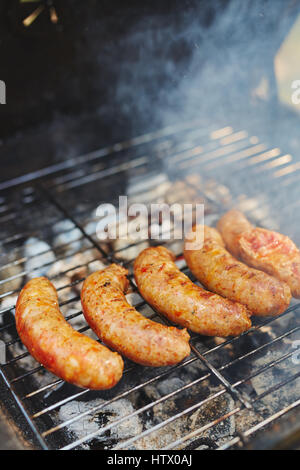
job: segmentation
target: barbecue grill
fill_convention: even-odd
[[[142,299],[135,286],[132,270],[133,259],[147,244],[164,244],[176,253],[178,266],[195,282],[182,257],[182,240],[172,239],[104,242],[96,237],[97,217],[94,210],[100,203],[107,202],[117,206],[119,194],[127,195],[130,201],[148,204],[157,202],[204,203],[206,223],[213,225],[223,212],[234,206],[239,208],[256,224],[286,233],[300,246],[300,228],[295,216],[299,207],[299,166],[291,155],[265,143],[245,129],[233,128],[228,122],[219,128],[194,121],[172,126],[74,158],[0,184],[1,257],[0,278],[0,340],[5,343],[6,358],[0,366],[1,382],[1,404],[23,446],[45,449],[187,449],[274,448],[299,446],[297,419],[299,415],[300,395],[299,302],[293,300],[289,308],[280,317],[254,318],[252,328],[238,337],[226,339],[191,334],[191,355],[180,364],[166,368],[146,368],[125,360],[124,376],[116,387],[108,391],[83,390],[66,383],[49,373],[33,359],[22,345],[15,328],[14,311],[16,297],[27,279],[40,275],[47,275],[57,288],[62,312],[70,323],[78,330],[94,337],[82,316],[79,293],[83,281],[88,273],[114,262],[120,262],[129,269],[131,285],[127,298],[143,314],[156,321],[167,322]]]

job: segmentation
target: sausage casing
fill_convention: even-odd
[[[184,254],[188,267],[198,280],[208,289],[222,296],[241,303],[245,305],[253,314],[262,316],[267,315],[277,315],[283,312],[288,306],[291,298],[291,294],[288,285],[269,275],[261,271],[251,268],[234,258],[225,248],[224,242],[216,229],[207,226],[199,225],[194,227],[187,239],[189,244],[193,243],[193,249],[184,250]],[[204,233],[204,239],[203,243],[197,243],[196,239],[200,240],[199,232]]]
[[[149,366],[166,366],[178,363],[190,354],[189,337],[188,331],[162,325],[143,316],[132,306],[128,303],[124,294],[128,286],[127,270],[121,266],[114,264],[103,270],[93,273],[85,280],[81,293],[81,299],[84,315],[87,321],[96,334],[108,345],[135,362]]]
[[[120,355],[111,351],[94,340],[76,331],[72,327],[64,318],[59,309],[58,298],[55,288],[48,279],[41,277],[30,280],[21,291],[16,306],[16,325],[19,336],[31,355],[48,370],[64,380],[80,387],[99,390],[112,388],[120,379],[123,371],[123,361]]]
[[[225,214],[220,220],[218,224],[218,228],[222,236],[229,251],[237,256],[250,266],[262,270],[288,284],[294,297],[300,298],[300,251],[290,238],[277,232],[271,231],[266,229],[254,227],[240,211],[232,210]]]
[[[148,303],[175,323],[182,325],[197,333],[212,336],[222,336],[237,335],[250,328],[251,322],[249,313],[245,306],[221,297],[205,290],[195,284],[183,273],[179,269],[174,262],[175,256],[165,247],[159,246],[145,249],[138,256],[134,264],[134,273],[137,285],[142,295]]]

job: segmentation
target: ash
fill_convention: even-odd
[[[70,433],[78,439],[83,438],[91,433],[99,431],[103,425],[107,426],[117,420],[133,412],[134,408],[129,400],[121,399],[111,404],[106,405],[104,400],[100,399],[87,402],[72,401],[61,407],[59,413],[59,422],[63,422],[71,419],[75,417],[79,414],[91,410],[91,412],[79,420],[72,423],[68,426],[68,433]],[[100,442],[110,441],[112,438],[118,440],[126,439],[139,434],[142,430],[142,425],[138,416],[134,416],[129,419],[121,423],[116,427],[112,427],[110,431],[97,435],[95,439]],[[94,413],[92,408],[103,405],[100,411]],[[83,447],[87,448],[89,447],[86,443]]]

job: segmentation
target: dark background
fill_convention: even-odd
[[[280,135],[290,133],[286,144],[295,152],[300,144],[297,139],[299,119],[290,111],[282,108],[278,103],[273,64],[275,54],[300,11],[299,2],[294,0],[239,1],[235,0],[201,1],[189,0],[147,1],[93,0],[62,0],[53,2],[59,18],[57,25],[50,22],[47,7],[30,27],[25,28],[21,21],[43,2],[22,4],[17,0],[2,1],[0,5],[0,79],[5,81],[7,89],[7,104],[0,106],[1,172],[0,181],[98,148],[104,145],[153,130],[177,121],[199,118],[205,123],[222,125],[243,123],[247,128],[258,129],[274,140]],[[267,77],[269,84],[268,98],[264,101],[254,96],[253,92],[263,77]]]

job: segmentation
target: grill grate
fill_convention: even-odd
[[[300,230],[294,216],[299,201],[296,185],[298,167],[291,156],[283,154],[279,149],[259,142],[257,138],[242,130],[234,131],[229,125],[220,129],[201,128],[198,122],[181,125],[172,127],[106,148],[0,185],[0,220],[2,224],[0,282],[0,339],[6,343],[7,358],[0,371],[8,394],[13,396],[27,423],[33,445],[45,449],[103,448],[170,449],[214,448],[224,449],[247,445],[257,433],[285,415],[296,412],[299,402],[299,368],[293,359],[299,350],[299,303],[293,302],[284,314],[276,318],[254,319],[252,328],[236,338],[226,339],[202,337],[193,333],[191,337],[192,355],[182,363],[170,368],[144,368],[125,359],[124,378],[113,390],[100,392],[79,389],[56,378],[31,358],[17,336],[13,314],[17,294],[28,278],[44,274],[50,278],[58,290],[61,308],[67,320],[78,330],[94,336],[82,317],[79,290],[87,274],[112,262],[121,262],[129,269],[132,292],[127,295],[131,303],[149,318],[166,323],[138,294],[132,274],[132,263],[137,253],[145,247],[145,240],[106,244],[96,239],[95,230],[98,219],[94,209],[102,202],[118,204],[118,194],[127,194],[132,202],[186,202],[205,201],[207,223],[214,223],[225,209],[237,205],[256,223],[285,232],[300,245]],[[182,243],[177,240],[162,240],[176,253],[178,266],[195,281],[189,272],[182,256]]]

